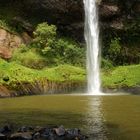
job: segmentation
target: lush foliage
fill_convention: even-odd
[[[52,68],[47,68],[40,70],[31,69],[15,63],[16,62],[13,62],[9,63],[1,59],[0,60],[0,84],[6,84],[6,85],[10,84],[26,82],[33,82],[36,80],[47,79],[51,81],[64,82],[64,81],[73,82],[73,81],[78,82],[85,82],[86,78],[86,74],[85,70],[81,68],[68,65],[62,65]],[[133,65],[129,66],[122,66],[110,69],[111,70],[106,70],[102,71],[102,75],[101,75],[103,86],[104,87],[112,88],[131,87],[139,86],[140,82],[140,77],[139,73],[140,69],[140,65]]]
[[[51,48],[51,46],[52,46],[55,39],[56,33],[56,26],[54,25],[48,25],[46,22],[44,23],[39,24],[34,32],[34,37],[35,37],[34,41],[34,45],[36,45],[38,47],[42,47],[44,49],[46,48],[44,47]]]
[[[46,58],[47,64],[50,65],[67,64],[65,63],[69,64],[81,66],[84,66],[85,55],[85,51],[84,47],[82,47],[72,39],[62,37],[58,37],[57,33],[56,32],[56,26],[52,25],[48,25],[46,22],[44,23],[39,24],[34,32],[34,39],[30,46],[33,48],[36,48],[39,53],[45,58]]]
[[[105,70],[106,70],[110,69],[114,67],[112,63],[113,62],[107,59],[103,59],[102,57],[101,62],[101,68]]]
[[[111,40],[110,46],[108,52],[109,50],[109,56],[111,60],[116,61],[116,60],[119,56],[121,51],[120,38],[115,38]]]
[[[29,49],[26,45],[22,44],[19,48],[19,49],[16,50],[13,54],[13,56],[11,60],[9,61],[12,61],[13,63],[13,61],[17,63],[27,67],[36,69],[40,69],[48,65],[47,61],[43,56],[38,53],[36,49],[30,48]]]
[[[111,70],[111,69],[107,71],[104,71],[102,74],[103,86],[105,87],[114,88],[129,87],[135,87],[140,85],[140,73],[139,75],[140,69],[140,65],[132,65],[128,66],[121,66],[114,68]]]
[[[68,65],[62,65],[52,68],[47,68],[40,70],[31,69],[18,64],[14,62],[9,63],[1,59],[0,60],[0,84],[4,84],[8,85],[10,84],[14,85],[14,83],[19,83],[26,82],[32,83],[30,82],[35,82],[35,80],[39,80],[38,81],[42,79],[46,79],[52,81],[56,81],[60,82],[65,81],[71,82],[73,81],[77,82],[84,81],[85,77],[85,70],[81,69],[81,68]]]

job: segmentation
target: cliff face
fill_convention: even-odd
[[[83,0],[28,0],[24,0],[19,2],[18,0],[4,0],[0,2],[1,4],[0,8],[1,7],[5,7],[5,9],[5,10],[9,9],[6,7],[10,7],[9,11],[11,9],[12,9],[12,13],[13,15],[10,14],[10,18],[19,17],[20,17],[27,21],[37,23],[42,22],[47,20],[49,23],[57,25],[59,31],[65,35],[71,36],[79,40],[83,40],[84,15]],[[140,1],[138,0],[98,0],[100,25],[102,30],[105,30],[109,28],[117,30],[124,30],[125,26],[129,24],[129,28],[131,28],[135,26],[136,30],[140,30],[139,29],[136,24],[139,24],[140,5]]]
[[[46,21],[50,24],[56,24],[59,33],[65,36],[71,37],[81,42],[84,42],[84,9],[83,0],[27,0],[20,1],[18,0],[2,0],[0,3],[0,19],[5,19],[13,26],[17,28],[20,26],[30,35],[32,35],[33,29],[37,24]],[[97,0],[98,9],[99,17],[100,31],[103,44],[103,55],[107,55],[106,54],[108,50],[106,49],[110,44],[110,40],[114,38],[114,37],[121,38],[121,42],[126,49],[124,49],[125,54],[124,58],[127,54],[127,56],[131,58],[125,58],[130,59],[135,55],[134,53],[132,57],[130,52],[134,49],[127,46],[132,46],[132,47],[136,46],[135,52],[138,52],[137,56],[139,56],[140,50],[139,44],[140,32],[140,0]],[[137,62],[139,62],[140,57],[137,57]],[[132,60],[132,63],[136,61],[136,60]]]
[[[0,28],[0,57],[6,59],[10,59],[12,56],[13,51],[17,48],[23,43],[25,43],[25,44],[29,42],[31,39],[28,34],[24,32],[25,33],[20,34],[22,35],[16,34],[10,33],[10,32],[5,30],[5,29]]]
[[[37,1],[31,0],[24,0],[19,2],[18,0],[4,0],[0,2],[0,7],[10,7],[10,9],[13,9],[13,17],[10,14],[10,18],[12,18],[16,17],[17,16],[29,21],[32,22],[38,23],[39,22],[47,21],[50,23],[57,25],[59,31],[65,35],[74,37],[75,38],[82,41],[83,37],[84,18],[84,14],[83,1],[81,0],[35,0]],[[111,28],[117,30],[123,30],[126,25],[126,23],[128,23],[132,25],[136,24],[139,20],[140,8],[140,1],[138,0],[98,0],[100,20],[101,29],[105,30],[107,28]],[[4,8],[7,9],[9,8]]]

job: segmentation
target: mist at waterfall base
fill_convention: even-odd
[[[96,4],[96,0],[84,0],[85,14],[85,38],[87,46],[87,80],[88,94],[95,95],[100,95],[101,93],[100,87],[101,85],[100,81],[99,64],[99,35],[98,22],[98,18]]]

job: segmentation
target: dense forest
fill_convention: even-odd
[[[86,81],[86,47],[84,37],[84,15],[83,0],[35,0],[22,1],[16,0],[1,0],[0,5],[0,81],[0,96],[12,96],[26,94],[37,94],[49,92],[66,92],[78,89],[80,90],[84,89]],[[101,72],[102,84],[104,89],[118,89],[125,88],[123,89],[135,88],[139,89],[140,83],[140,39],[140,4],[139,0],[97,0],[98,7],[100,34],[101,58]]]

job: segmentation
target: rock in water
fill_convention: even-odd
[[[12,129],[10,125],[6,125],[2,128],[0,128],[0,133],[6,134],[12,131]]]
[[[7,140],[7,138],[4,134],[0,133],[0,140]]]
[[[63,126],[61,126],[57,128],[54,128],[55,131],[58,136],[62,136],[65,135],[65,130]]]
[[[59,126],[55,126],[39,127],[41,126],[33,127],[23,126],[18,129],[18,131],[14,131],[15,129],[9,125],[7,125],[1,129],[0,130],[0,140],[86,140],[88,137],[84,135],[81,134],[79,129],[75,128],[76,129],[65,129],[62,125],[58,127]]]
[[[30,132],[25,132],[23,133],[15,133],[11,135],[10,140],[32,140],[32,136]]]

